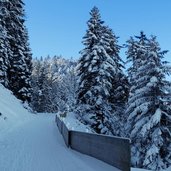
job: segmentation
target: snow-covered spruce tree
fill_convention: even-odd
[[[165,62],[162,62],[162,60],[166,51],[161,51],[158,43],[155,37],[152,37],[148,40],[142,31],[141,34],[135,41],[132,37],[127,43],[128,50],[127,52],[128,60],[132,63],[132,67],[129,68],[129,75],[131,84],[131,88],[128,103],[128,107],[125,113],[129,116],[128,119],[127,128],[129,132],[132,144],[132,165],[138,167],[154,170],[159,170],[167,168],[171,163],[171,121],[171,108],[167,104],[167,95],[165,87],[170,85],[165,78],[165,73],[170,73],[169,69],[165,66]]]
[[[112,114],[111,116],[113,124],[112,125],[113,129],[112,133],[115,135],[120,136],[125,136],[125,131],[123,126],[126,122],[127,117],[125,115],[125,107],[127,102],[129,91],[129,86],[128,79],[124,73],[123,71],[124,67],[124,63],[119,54],[121,46],[118,45],[118,37],[116,37],[112,30],[108,27],[104,26],[103,29],[102,41],[105,43],[105,47],[107,54],[108,58],[107,59],[111,66],[110,70],[111,76],[112,74],[111,80],[112,86],[110,90],[110,95],[108,100],[110,104],[112,107]]]
[[[4,1],[0,0],[0,83],[4,85],[6,87],[8,87],[9,83],[7,75],[7,71],[9,66],[10,66],[9,59],[9,55],[11,55],[11,52],[9,47],[9,43],[7,39],[7,32],[5,22],[5,18],[8,14],[8,11],[6,9],[6,5]]]
[[[24,93],[23,91],[24,95],[23,93],[22,96],[26,96],[27,101],[29,102],[31,101],[32,91],[31,81],[32,69],[33,69],[32,66],[32,54],[30,46],[29,41],[28,31],[26,27],[24,27],[23,45],[24,49],[23,54],[24,52],[24,57],[27,68],[25,72],[25,77],[26,75],[25,81],[25,85],[23,86],[25,86],[27,90]]]
[[[25,19],[24,18],[24,8],[23,10],[24,3],[20,0],[11,0],[9,1],[2,1],[4,13],[3,16],[4,25],[7,36],[6,42],[7,40],[8,44],[8,59],[10,64],[8,67],[7,71],[7,75],[9,82],[9,87],[17,97],[23,101],[27,101],[29,102],[31,98],[31,84],[30,80],[31,72],[31,55],[28,42],[28,35],[25,27],[24,24]]]
[[[0,25],[0,83],[7,87],[8,85],[7,71],[9,64],[7,51],[6,44],[7,42],[5,41],[6,37],[6,33],[2,25]]]
[[[108,47],[107,43],[103,34],[104,29],[103,24],[104,23],[101,18],[98,8],[94,7],[90,13],[91,17],[88,22],[88,29],[83,39],[83,43],[85,47],[81,52],[81,57],[78,64],[77,69],[79,80],[78,90],[77,95],[77,111],[78,115],[83,122],[90,125],[96,133],[110,134],[112,131],[110,120],[111,116],[111,107],[108,102],[108,100],[112,86],[111,82],[113,75],[112,76],[113,70],[112,61],[106,51],[111,47]]]

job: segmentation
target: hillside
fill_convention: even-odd
[[[96,159],[76,152],[66,147],[62,138],[57,128],[55,121],[55,115],[51,114],[37,114],[37,115],[29,113],[23,106],[20,101],[13,96],[11,92],[6,89],[2,86],[0,86],[0,110],[1,114],[0,119],[0,168],[1,171],[39,171],[45,170],[52,171],[56,170],[61,171],[74,171],[78,170],[89,171],[105,171],[117,171],[119,170],[107,164]]]
[[[16,127],[22,124],[29,119],[31,119],[31,116],[32,114],[28,112],[28,110],[23,107],[23,105],[20,100],[19,100],[12,94],[13,93],[0,84],[0,134],[1,136],[14,129],[14,127]]]
[[[47,169],[51,171],[57,170],[62,171],[75,171],[75,169],[81,170],[96,171],[94,170],[103,171],[118,170],[113,167],[100,161],[88,156],[79,153],[67,148],[55,124],[55,115],[51,114],[40,114],[36,115],[29,112],[24,108],[22,103],[8,90],[1,85],[0,86],[0,148],[0,157],[0,170],[11,171],[28,171],[33,170],[38,171],[43,169]],[[67,126],[71,129],[79,131],[92,132],[88,128],[79,122],[71,112],[70,115],[63,119]],[[136,169],[132,168],[131,171],[146,171],[142,169]],[[171,169],[166,170],[171,171]]]

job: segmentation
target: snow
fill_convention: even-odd
[[[150,170],[136,168],[131,168],[131,171],[148,171]],[[171,167],[165,170],[162,171],[171,171]]]
[[[131,168],[131,171],[148,171],[150,170],[136,168]],[[169,169],[163,170],[164,171],[171,171],[171,167],[167,168]]]
[[[150,131],[150,127],[151,128],[159,123],[161,119],[161,109],[158,108],[155,113],[149,120],[150,121],[146,123],[143,127],[141,131],[142,136],[145,136],[145,134],[149,129]]]
[[[158,81],[157,77],[153,76],[150,80],[150,82],[154,83],[158,82]]]
[[[171,171],[171,167],[169,167],[169,168],[164,171]]]
[[[154,87],[158,81],[158,80],[154,75],[152,78],[151,76],[150,82],[146,85],[149,87]]]
[[[0,154],[4,154],[0,156],[0,170],[11,171],[9,170],[18,171],[28,171],[32,170],[38,171],[47,170],[52,171],[56,170],[61,171],[74,171],[78,170],[87,171],[97,171],[95,170],[101,171],[108,170],[106,171],[118,170],[113,167],[93,158],[87,156],[74,151],[66,147],[62,138],[55,124],[54,120],[55,116],[51,114],[41,114],[34,117],[25,123],[16,128],[5,137],[0,138]]]
[[[60,113],[58,113],[58,117],[59,116],[62,121],[63,119],[63,121],[69,130],[73,130],[77,131],[84,132],[92,133],[92,131],[89,126],[87,126],[82,123],[76,118],[74,113],[72,112],[68,113],[67,113],[66,117],[60,117]]]
[[[55,123],[55,114],[39,114],[37,115],[29,113],[23,106],[21,102],[13,96],[11,92],[0,85],[0,114],[1,112],[0,121],[0,171],[40,171],[45,170],[52,171],[56,170],[61,171],[74,171],[78,170],[87,171],[117,171],[119,170],[103,162],[91,157],[82,154],[67,148],[64,142],[62,137],[59,132]],[[78,121],[75,117],[74,113],[70,113],[65,117],[60,117],[66,124],[69,129],[81,131],[86,132],[92,132],[89,127]],[[148,171],[143,169],[132,168],[131,171]],[[165,171],[171,171],[171,168],[170,168]],[[160,112],[157,109],[156,113]]]
[[[145,169],[134,168],[131,168],[131,171],[149,171]]]
[[[73,130],[79,131],[82,132],[87,132],[92,133],[92,130],[90,128],[79,121],[78,121],[73,112],[71,112],[67,114],[66,117],[60,117],[59,112],[58,115],[59,116],[61,120],[63,120],[66,125],[68,128],[68,129]],[[131,168],[131,171],[148,171],[150,170],[135,168]],[[171,167],[166,170],[162,170],[165,171],[171,171]],[[158,110],[155,112],[157,113],[160,111]],[[107,171],[109,170],[104,170]]]
[[[10,91],[6,90],[3,86],[0,86],[0,111],[2,114],[0,117],[0,171],[41,171],[45,170],[52,171],[56,170],[61,171],[75,171],[79,170],[86,171],[117,171],[119,170],[103,162],[91,157],[82,154],[67,148],[64,142],[62,137],[59,132],[55,122],[55,114],[39,114],[37,115],[29,113],[23,106],[20,101],[15,98]],[[75,127],[74,122],[69,122]],[[81,125],[79,128],[83,129]]]
[[[19,126],[19,125],[24,123],[25,121],[29,120],[30,116],[29,118],[30,113],[22,106],[21,102],[14,97],[10,91],[6,89],[0,84],[0,114],[1,112],[0,121],[0,133],[1,137],[9,131],[13,129],[15,127]]]

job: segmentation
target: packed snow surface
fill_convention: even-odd
[[[0,170],[3,171],[64,171],[80,171],[78,170],[87,171],[115,171],[119,170],[111,166],[100,161],[85,155],[79,153],[67,148],[55,124],[54,117],[56,116],[48,114],[42,114],[37,116],[36,116],[31,119],[23,124],[13,129],[12,131],[2,138],[0,138]]]
[[[39,114],[37,115],[29,113],[23,106],[20,101],[13,96],[12,93],[0,85],[0,171],[81,171],[117,171],[119,170],[103,162],[91,157],[82,154],[67,148],[57,128],[55,121],[55,114]],[[78,130],[82,131],[91,132],[89,128],[78,121],[75,117],[73,113],[69,116],[63,119],[64,121],[70,129]],[[132,171],[145,171],[147,170],[131,168]],[[167,171],[171,171],[171,169],[167,169]]]
[[[55,122],[55,114],[39,114],[37,115],[29,113],[23,106],[20,101],[13,96],[10,91],[6,90],[4,87],[0,86],[0,111],[2,114],[0,117],[0,171],[80,171],[117,171],[119,170],[103,162],[91,157],[79,153],[67,148],[64,142],[62,137],[59,132]]]

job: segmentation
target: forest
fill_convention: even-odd
[[[22,101],[23,104],[28,104],[30,110],[34,113],[66,113],[68,116],[72,111],[78,120],[82,123],[90,127],[94,133],[113,136],[126,137],[131,139],[131,144],[132,166],[146,169],[159,171],[167,168],[171,166],[171,83],[167,78],[171,73],[171,67],[169,62],[165,61],[165,56],[168,50],[162,50],[156,36],[147,36],[142,30],[138,36],[132,36],[122,45],[117,42],[119,38],[109,26],[102,20],[99,9],[94,6],[90,12],[90,17],[87,23],[87,29],[82,41],[84,48],[80,50],[80,56],[79,60],[71,59],[56,55],[52,56],[33,57],[29,42],[29,34],[25,24],[25,17],[24,4],[22,0],[12,0],[10,1],[0,1],[0,82],[3,86],[12,91],[15,96]],[[122,48],[126,49],[126,62],[120,54]]]

